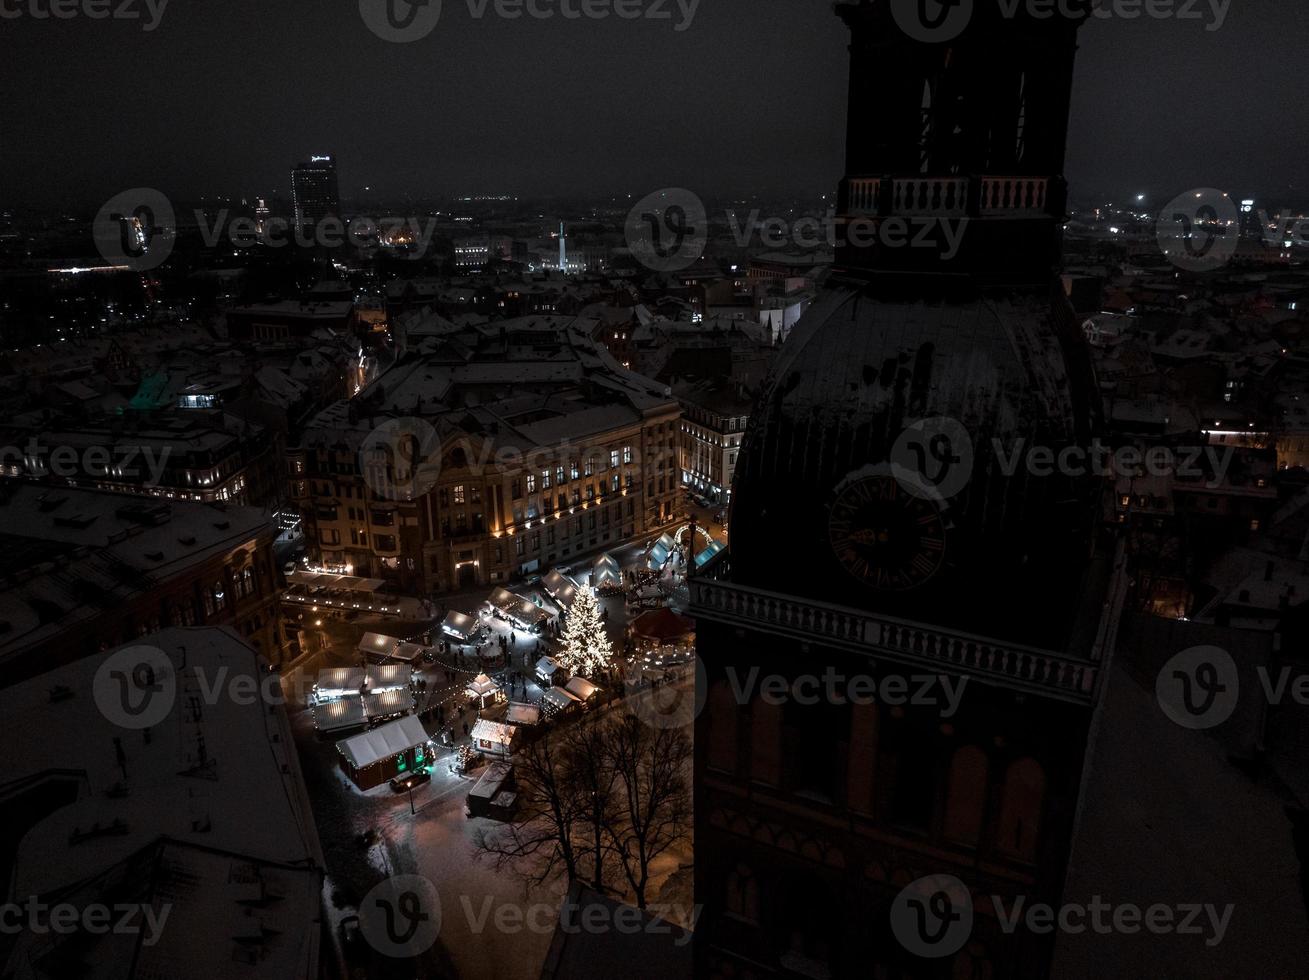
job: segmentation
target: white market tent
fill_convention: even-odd
[[[383,692],[366,694],[362,700],[363,709],[370,723],[378,719],[409,713],[413,711],[415,705],[412,693],[408,690],[388,690]]]
[[[539,724],[541,720],[541,709],[538,705],[517,702],[513,702],[508,705],[505,717],[506,723],[518,726],[534,726]]]
[[[538,679],[544,683],[553,683],[553,679],[559,672],[563,671],[563,667],[557,661],[552,658],[547,656],[540,659],[535,666],[535,673]]]
[[[400,662],[397,666],[407,665],[411,667],[417,663],[424,649],[422,645],[409,642],[401,642],[391,654],[391,659]]]
[[[319,670],[315,687],[316,697],[320,700],[337,698],[359,694],[366,684],[366,670],[361,667],[348,667]]]
[[[596,561],[592,570],[592,586],[598,589],[610,585],[622,586],[622,576],[621,569],[618,563],[613,557],[606,553],[601,555]]]
[[[360,770],[417,746],[425,745],[429,738],[420,721],[411,714],[338,743],[337,749],[354,770]]]
[[[481,673],[467,685],[466,692],[470,697],[478,698],[484,703],[486,698],[494,696],[500,690],[500,686],[485,673]]]
[[[543,616],[549,616],[548,612],[526,598],[514,594],[503,588],[496,588],[488,598],[487,603],[524,628],[535,626]]]
[[[366,658],[383,659],[390,658],[402,642],[399,638],[372,632],[367,632],[358,644],[357,651]]]
[[[652,569],[661,569],[667,561],[676,545],[672,537],[665,532],[651,547],[647,560],[648,567]]]
[[[316,730],[321,733],[327,734],[366,726],[367,720],[363,699],[355,697],[314,704],[313,717]]]
[[[478,620],[471,616],[452,610],[446,616],[442,624],[442,630],[445,634],[453,637],[463,642],[467,642],[472,639],[480,627]]]
[[[512,725],[504,724],[485,719],[479,719],[471,730],[470,737],[474,747],[478,751],[504,757],[510,754],[517,729]]]
[[[602,688],[583,677],[575,675],[562,688],[582,702],[590,701]]]
[[[566,609],[570,608],[577,595],[578,586],[572,579],[562,573],[557,568],[549,572],[542,580],[542,586],[552,599]]]
[[[547,712],[553,714],[567,710],[578,704],[582,704],[581,700],[563,688],[557,687],[552,687],[544,693],[542,701],[543,706]]]

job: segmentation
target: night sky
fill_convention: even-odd
[[[530,196],[636,193],[678,183],[704,193],[826,192],[840,176],[844,135],[847,34],[826,0],[702,0],[689,29],[679,32],[676,0],[669,0],[672,21],[474,19],[465,0],[446,0],[437,30],[412,45],[385,43],[364,26],[356,0],[171,0],[153,33],[133,21],[1,19],[0,205],[83,206],[135,185],[155,186],[177,197],[287,195],[289,165],[315,152],[338,155],[343,196],[352,197],[367,184],[382,199],[506,193]],[[1204,185],[1299,199],[1309,185],[1309,114],[1304,110],[1304,63],[1309,44],[1309,5],[1300,0],[1234,0],[1220,30],[1206,31],[1212,0],[1197,0],[1205,20],[1094,21],[1082,31],[1068,170],[1075,195],[1169,192]],[[0,0],[4,9],[26,8],[34,0]]]

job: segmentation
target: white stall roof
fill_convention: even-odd
[[[367,632],[360,641],[357,648],[361,652],[376,655],[390,655],[401,642],[399,638],[372,632]]]
[[[442,626],[445,631],[461,638],[467,639],[473,635],[480,625],[474,617],[455,611],[449,611],[444,620]]]
[[[590,681],[580,676],[573,676],[564,686],[565,690],[583,701],[589,700],[601,689]]]
[[[552,687],[543,694],[543,703],[560,710],[566,709],[576,704],[582,703],[580,699],[564,689],[557,687]]]
[[[346,760],[356,770],[369,766],[414,747],[425,744],[429,739],[420,721],[411,714],[367,732],[361,733],[338,744],[338,749]]]
[[[344,729],[364,726],[367,721],[363,700],[356,697],[314,704],[313,717],[316,730],[323,733],[328,733]]]
[[[537,705],[522,703],[510,703],[506,712],[505,721],[510,724],[531,726],[539,724],[541,719],[541,709]]]
[[[320,670],[317,676],[316,687],[319,696],[325,698],[336,697],[349,694],[358,694],[365,681],[366,673],[362,667],[348,667],[346,668],[332,668]]]
[[[500,723],[485,719],[479,719],[471,731],[470,736],[474,743],[484,741],[507,746],[512,743],[516,730],[514,726]]]

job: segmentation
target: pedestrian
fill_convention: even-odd
[[[463,732],[465,737],[469,736],[470,729],[466,720],[463,724]]]

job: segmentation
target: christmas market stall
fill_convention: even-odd
[[[412,670],[407,665],[393,665],[324,669],[319,672],[310,701],[316,731],[320,736],[337,735],[413,712]]]
[[[666,608],[659,608],[644,613],[631,623],[629,630],[637,661],[647,668],[660,669],[689,661],[695,654],[695,621]]]
[[[535,674],[538,681],[543,688],[548,688],[560,681],[568,673],[553,657],[543,657],[537,661],[535,668]]]
[[[665,533],[651,546],[647,555],[647,565],[650,569],[659,570],[664,568],[676,547],[675,541],[669,534]]]
[[[589,705],[593,703],[602,689],[591,681],[579,675],[575,675],[563,686],[563,690],[573,696],[584,705]]]
[[[591,585],[602,595],[621,593],[623,587],[623,577],[621,569],[617,561],[610,555],[606,553],[601,555],[596,561],[591,572]]]
[[[479,622],[475,617],[456,611],[451,610],[444,618],[441,629],[443,634],[448,638],[460,644],[471,644],[481,635],[482,628]]]
[[[467,685],[466,693],[470,699],[476,702],[479,709],[485,708],[489,699],[492,703],[504,699],[500,685],[486,674],[482,673]]]
[[[527,631],[539,631],[543,622],[549,618],[547,613],[540,607],[526,598],[514,594],[503,588],[495,588],[486,601],[493,614],[497,614],[519,629]]]
[[[486,756],[502,759],[508,758],[516,747],[517,730],[515,726],[485,719],[478,719],[470,734],[472,744],[475,750]]]
[[[503,762],[497,762],[488,766],[466,797],[466,811],[469,817],[486,817],[499,820],[511,820],[516,804],[515,780],[513,765]]]
[[[409,715],[338,743],[337,748],[341,768],[361,790],[368,790],[383,784],[395,776],[423,769],[431,765],[433,748],[426,732],[416,717]]]
[[[518,728],[520,733],[526,737],[530,737],[539,732],[542,719],[542,711],[538,705],[519,702],[510,702],[507,708],[504,721]]]
[[[553,719],[583,704],[580,699],[562,687],[552,687],[543,694],[541,705],[545,715],[549,719]]]
[[[541,585],[544,590],[565,613],[571,606],[577,594],[578,586],[571,578],[565,575],[556,568],[543,577]]]
[[[388,662],[401,643],[399,638],[372,632],[367,632],[358,644],[357,651],[367,662],[378,664]]]

